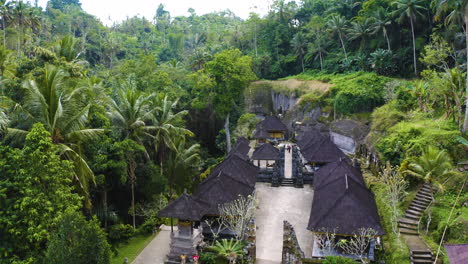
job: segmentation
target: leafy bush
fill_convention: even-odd
[[[94,218],[90,221],[86,221],[85,217],[81,213],[72,211],[66,213],[61,219],[59,224],[58,231],[54,232],[48,244],[46,255],[46,263],[67,264],[93,263],[98,264],[108,264],[110,261],[110,246],[107,241],[105,233],[101,230],[98,219]]]
[[[338,256],[327,256],[323,262],[321,263],[326,264],[355,264],[356,262],[352,259],[347,258]]]
[[[355,78],[344,81],[339,81],[332,89],[336,94],[334,104],[337,111],[346,114],[350,114],[360,112],[372,111],[374,108],[384,104],[384,90],[385,84],[391,79],[370,73],[357,75]]]
[[[396,109],[395,105],[397,101],[393,101],[380,107],[375,109],[371,116],[372,120],[371,131],[379,133],[385,133],[388,129],[404,119],[406,114]]]
[[[121,224],[117,224],[109,227],[109,233],[108,231],[109,239],[113,242],[119,242],[124,241],[128,239],[134,235],[135,231],[133,227],[133,226],[126,224],[127,225]]]
[[[400,164],[406,157],[419,155],[424,148],[430,145],[433,145],[439,148],[447,150],[453,159],[461,158],[463,154],[457,141],[457,138],[460,134],[457,127],[451,122],[440,120],[435,120],[423,117],[413,117],[412,119],[398,123],[389,129],[388,134],[381,139],[376,144],[376,148],[386,161],[390,161],[394,165]]]

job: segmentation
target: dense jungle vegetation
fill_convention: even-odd
[[[444,239],[452,243],[468,243],[466,194],[456,197],[467,175],[449,176],[456,164],[467,160],[467,45],[468,2],[464,0],[330,0],[274,1],[269,12],[263,17],[253,13],[244,21],[229,10],[197,16],[196,7],[188,9],[187,16],[174,17],[160,4],[153,18],[133,17],[106,27],[96,17],[83,11],[78,0],[50,0],[45,10],[28,2],[1,0],[0,8],[0,263],[109,263],[117,245],[135,235],[150,233],[166,219],[157,218],[157,212],[186,189],[192,190],[207,169],[220,161],[236,136],[249,134],[255,126],[254,115],[244,112],[244,89],[252,81],[260,79],[294,78],[327,82],[334,85],[326,93],[294,91],[301,99],[301,107],[311,109],[318,106],[331,115],[321,121],[327,123],[336,118],[351,118],[370,125],[371,130],[366,143],[388,166],[398,166],[408,182],[408,193],[417,187],[418,177],[444,186],[445,192],[440,193],[427,221],[429,242],[439,243],[446,224],[450,227]],[[403,263],[409,259],[402,243],[390,230],[384,258],[389,263]],[[445,166],[414,171],[414,164],[423,163],[417,158],[432,155],[427,146],[434,146],[446,159]],[[389,231],[391,218],[386,207],[383,183],[371,177],[385,228]],[[455,201],[455,217],[446,220]],[[404,210],[406,202],[404,198],[398,210]]]

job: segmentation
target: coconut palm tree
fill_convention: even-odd
[[[467,28],[468,24],[468,0],[434,0],[433,3],[437,10],[436,15],[436,19],[441,18],[444,14],[448,14],[445,17],[445,24],[457,24],[461,25],[465,35],[466,55],[466,62],[468,66],[468,32]],[[462,133],[467,132],[468,128],[468,74],[466,75],[465,90],[465,106],[466,104],[464,118],[462,129]],[[464,23],[465,27],[462,27]]]
[[[145,127],[146,134],[152,138],[152,143],[155,149],[155,153],[158,153],[158,157],[154,157],[159,160],[161,175],[164,175],[164,167],[165,155],[168,149],[175,150],[174,137],[177,136],[193,136],[192,132],[182,127],[182,117],[187,114],[187,111],[175,111],[179,100],[171,101],[166,95],[162,100],[156,97],[154,99],[153,104],[158,106],[158,111],[155,111],[152,116],[152,125]]]
[[[419,178],[432,185],[440,190],[444,190],[444,183],[452,176],[459,175],[456,171],[452,170],[453,168],[452,162],[450,157],[448,153],[444,150],[440,150],[434,147],[430,146],[425,150],[423,151],[422,155],[414,159],[409,159],[404,161],[400,169],[401,173]]]
[[[73,163],[75,171],[74,176],[76,181],[87,198],[89,181],[94,182],[94,175],[84,158],[80,147],[80,143],[85,140],[96,139],[103,130],[101,129],[87,129],[85,125],[88,119],[90,105],[83,102],[79,93],[73,93],[73,87],[70,87],[66,81],[66,75],[64,71],[57,67],[50,65],[46,66],[42,75],[35,80],[29,80],[25,82],[23,86],[25,94],[23,102],[18,103],[17,107],[23,119],[20,124],[24,128],[16,128],[12,127],[7,129],[7,137],[23,140],[28,132],[24,127],[30,128],[34,123],[42,123],[51,136],[53,143],[58,145],[63,157]]]
[[[395,12],[396,15],[399,16],[399,22],[402,23],[407,17],[411,26],[412,39],[413,49],[413,54],[414,72],[417,77],[417,68],[416,51],[415,32],[414,25],[417,20],[417,16],[421,17],[425,16],[421,13],[427,9],[423,6],[423,0],[397,0],[394,4],[397,9]]]
[[[226,239],[222,239],[221,242],[217,240],[212,248],[212,249],[220,255],[228,259],[230,264],[235,264],[237,259],[243,255],[244,255],[243,247],[240,241],[239,241],[232,239],[228,240]]]
[[[346,50],[343,38],[345,37],[345,33],[347,25],[347,22],[345,18],[341,16],[337,15],[333,15],[327,22],[327,26],[329,30],[332,34],[337,34],[339,37],[341,44],[345,57],[346,61],[348,59],[347,56]]]
[[[375,34],[381,31],[382,31],[384,38],[386,39],[387,45],[388,50],[391,50],[390,45],[390,43],[387,30],[387,26],[391,24],[391,17],[388,16],[388,11],[386,10],[382,7],[381,7],[375,11],[373,15],[373,22],[374,22],[372,26],[373,30],[372,34]]]
[[[130,79],[123,83],[121,88],[117,93],[115,100],[111,100],[110,107],[108,115],[114,127],[125,140],[122,142],[129,146],[125,154],[127,163],[127,173],[130,180],[131,190],[132,195],[131,204],[133,212],[133,226],[136,227],[135,214],[135,197],[134,192],[136,180],[136,176],[135,171],[137,166],[136,159],[136,152],[143,152],[148,159],[149,157],[144,147],[145,142],[148,138],[145,129],[147,123],[151,120],[153,113],[156,109],[152,106],[152,100],[155,94],[146,95],[146,94],[136,89],[135,83]]]
[[[200,160],[199,152],[200,146],[199,144],[195,144],[189,145],[187,141],[185,136],[175,136],[173,141],[174,145],[174,149],[169,151],[167,158],[167,170],[166,168],[170,189],[171,187],[171,194],[175,188],[175,183],[178,182],[179,187],[177,191],[181,191],[184,187],[189,187],[191,181],[187,181],[187,177],[194,173],[198,167]]]
[[[319,59],[320,63],[321,71],[323,71],[323,63],[324,55],[328,53],[327,49],[327,45],[326,38],[325,39],[323,35],[317,35],[313,42],[308,45],[308,58],[313,57],[314,61],[315,60]]]
[[[360,39],[360,50],[362,50],[365,46],[366,39],[370,36],[372,24],[370,19],[366,19],[361,21],[357,21],[351,22],[351,26],[348,30],[348,35],[350,40],[355,40]]]
[[[301,32],[296,33],[291,41],[291,45],[297,55],[300,58],[302,67],[302,72],[305,72],[304,61],[304,56],[306,53],[307,45],[307,41],[303,33]]]
[[[8,2],[5,0],[0,0],[0,16],[2,21],[3,39],[3,44],[5,48],[6,46],[6,33],[7,21],[11,20],[12,2]]]

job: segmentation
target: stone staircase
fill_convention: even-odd
[[[281,186],[293,187],[295,186],[294,179],[292,178],[283,178],[281,182]]]
[[[435,257],[430,250],[412,250],[410,260],[411,258],[411,263],[417,264],[421,263],[421,264],[425,263],[429,264],[430,263],[434,263],[435,259]]]
[[[418,225],[420,218],[431,202],[433,197],[432,189],[429,184],[425,183],[419,190],[417,194],[406,211],[404,217],[398,221],[398,225],[400,233],[408,235],[419,235],[418,230]]]
[[[425,183],[419,190],[415,197],[406,211],[404,217],[398,221],[398,225],[400,233],[414,238],[421,241],[424,245],[424,243],[419,236],[418,227],[421,216],[433,200],[433,189],[429,184]],[[411,263],[433,263],[435,256],[433,256],[432,252],[426,245],[424,250],[424,248],[412,248],[409,244],[411,253]]]

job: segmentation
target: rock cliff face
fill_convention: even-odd
[[[298,100],[298,98],[294,98],[294,94],[285,94],[277,92],[272,91],[271,95],[272,97],[272,102],[274,111],[277,113],[283,114],[290,110],[297,104]]]
[[[289,138],[293,138],[294,130],[300,130],[305,131],[309,129],[318,129],[324,133],[328,133],[335,144],[346,153],[354,154],[358,143],[365,138],[369,130],[368,126],[359,122],[351,120],[340,120],[329,122],[320,122],[319,120],[328,119],[329,113],[325,112],[319,107],[312,107],[306,104],[301,104],[300,99],[295,92],[289,92],[284,89],[278,91],[272,89],[271,82],[262,82],[248,88],[248,93],[245,94],[247,111],[261,115],[277,114],[282,116],[282,120],[287,126],[290,132]],[[296,121],[302,124],[300,128],[296,125]]]

